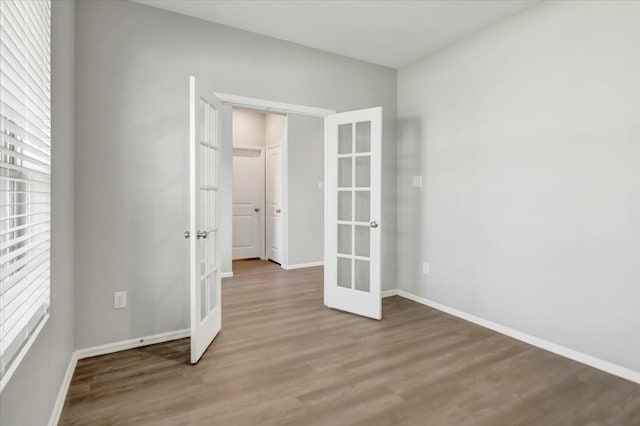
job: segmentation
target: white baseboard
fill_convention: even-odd
[[[183,329],[149,336],[112,343],[83,349],[77,350],[72,354],[49,420],[49,426],[54,426],[58,424],[64,405],[69,388],[78,360],[82,359],[135,348],[182,338],[189,337],[190,333],[190,329]]]
[[[48,424],[50,426],[56,426],[59,422],[73,375],[78,360],[77,356],[77,352],[72,352],[70,360],[67,369],[59,390]]]
[[[398,289],[393,289],[391,290],[386,290],[381,293],[382,298],[392,297],[393,296],[397,296],[398,294]]]
[[[592,356],[522,332],[493,322],[456,309],[428,299],[417,296],[403,290],[397,290],[397,295],[433,308],[489,329],[548,351],[617,376],[636,383],[640,383],[640,372],[632,370]]]
[[[313,262],[297,264],[287,265],[282,265],[282,267],[286,270],[291,270],[304,268],[313,267],[323,266],[325,262],[321,261],[317,261],[319,262]]]
[[[233,272],[222,272],[221,274],[221,278],[230,278],[234,276]]]
[[[135,348],[182,338],[189,337],[190,333],[190,329],[184,329],[175,331],[121,341],[103,345],[82,349],[76,351],[77,358],[78,360],[90,357],[102,355]]]

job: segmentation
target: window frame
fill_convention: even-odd
[[[0,337],[0,393],[2,392],[50,319],[51,285],[51,165],[51,0],[40,0],[32,2],[2,0],[0,6],[0,92]]]

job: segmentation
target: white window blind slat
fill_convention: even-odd
[[[13,287],[19,283],[22,279],[26,279],[28,275],[44,264],[47,268],[50,260],[50,251],[48,246],[41,246],[41,249],[35,251],[31,258],[26,259],[10,264],[13,271],[11,276],[0,282],[0,291],[7,292]]]
[[[8,163],[2,164],[2,161],[0,161],[1,166],[0,167],[0,174],[2,171],[2,169],[11,170],[19,173],[28,178],[32,176],[45,182],[50,178],[50,174],[47,170],[43,170],[36,166],[16,165]]]
[[[6,345],[9,343],[20,335],[20,331],[33,320],[33,315],[38,312],[41,312],[41,306],[48,306],[48,303],[46,304],[41,303],[43,297],[47,294],[43,285],[39,285],[39,280],[28,290],[29,292],[25,298],[21,298],[22,305],[20,307],[15,313],[7,318],[2,319],[7,322],[6,332],[3,341]],[[42,276],[41,280],[46,281],[50,280],[48,273]]]
[[[43,141],[36,138],[34,134],[30,133],[25,127],[27,126],[27,121],[23,116],[19,115],[20,113],[12,108],[8,104],[4,104],[4,108],[0,113],[0,131],[18,139],[26,143],[45,150],[50,150],[50,145],[48,141]],[[15,120],[11,115],[18,116]],[[2,92],[0,89],[0,96],[2,96]]]
[[[8,251],[8,249],[21,246],[23,242],[34,239],[43,235],[49,235],[50,233],[49,228],[40,230],[36,231],[33,231],[22,236],[17,238],[12,239],[0,245],[0,251]],[[31,229],[32,227],[28,228]]]
[[[11,216],[4,218],[0,219],[0,221],[5,221],[23,218],[26,218],[38,215],[41,216],[45,216],[50,217],[50,211],[48,210],[44,210],[46,211],[38,212],[28,213]]]
[[[14,299],[8,302],[6,307],[0,313],[5,324],[6,334],[8,337],[13,332],[22,327],[25,322],[31,319],[26,314],[25,318],[25,306],[27,307],[26,311],[34,310],[39,302],[37,295],[43,296],[45,291],[44,284],[49,278],[49,274],[48,270],[44,270],[30,282],[26,283],[25,287],[18,289],[20,290]]]
[[[21,248],[12,250],[8,254],[0,256],[0,266],[8,268],[6,270],[13,272],[14,268],[11,264],[13,262],[24,255],[27,255],[36,248],[40,247],[45,244],[49,244],[49,239],[48,235],[38,235],[31,239],[28,244],[24,244]]]
[[[50,168],[49,156],[41,156],[37,157],[33,155],[28,155],[29,153],[24,151],[22,152],[16,152],[16,147],[5,147],[3,142],[0,146],[0,152],[10,157],[21,160],[33,165],[42,166],[46,168]],[[25,148],[19,148],[21,151]]]
[[[41,294],[43,290],[43,285],[48,276],[48,271],[46,268],[37,275],[32,277],[31,281],[11,288],[14,297],[10,300],[7,300],[5,306],[1,308],[0,315],[3,319],[8,334],[18,326],[23,315],[23,305],[33,299],[34,294]]]
[[[39,222],[35,222],[33,225],[29,224],[22,225],[16,226],[12,228],[4,229],[0,232],[0,237],[16,232],[21,231],[27,229],[32,226],[44,225],[50,223],[50,219],[45,219]]]
[[[14,137],[8,134],[6,134],[0,131],[0,146],[4,147],[8,147],[10,145],[14,145],[18,148],[21,149],[23,154],[26,154],[49,164],[48,160],[50,157],[50,152],[44,150],[36,147]]]
[[[21,359],[48,315],[50,294],[51,136],[51,78],[50,74],[51,66],[51,0],[0,0],[0,274],[0,392],[6,384],[17,363]]]

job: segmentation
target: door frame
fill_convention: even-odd
[[[288,114],[298,114],[324,118],[329,115],[336,113],[336,110],[315,107],[242,96],[219,92],[214,92],[215,96],[225,105],[239,108],[256,110],[265,113],[276,113],[285,115],[285,131],[283,139],[281,156],[282,160],[282,179],[283,233],[282,237],[283,247],[283,261],[281,264],[282,269],[288,269],[289,262],[288,243],[289,226],[288,185],[288,156],[287,152],[288,140]],[[327,128],[325,121],[324,138],[325,151],[327,144]],[[327,205],[327,191],[324,191],[324,198],[325,210]],[[228,242],[231,246],[227,248],[232,254],[232,237]],[[325,161],[324,167],[326,180],[327,165]],[[234,147],[231,140],[229,146]],[[228,208],[232,210],[232,203]],[[225,144],[224,139],[221,143]],[[223,133],[223,140],[225,136]]]

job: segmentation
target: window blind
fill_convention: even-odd
[[[19,0],[0,0],[0,273],[0,378],[4,384],[30,344],[30,340],[48,313],[50,294],[50,204],[51,166],[50,107],[50,0],[23,1]]]

